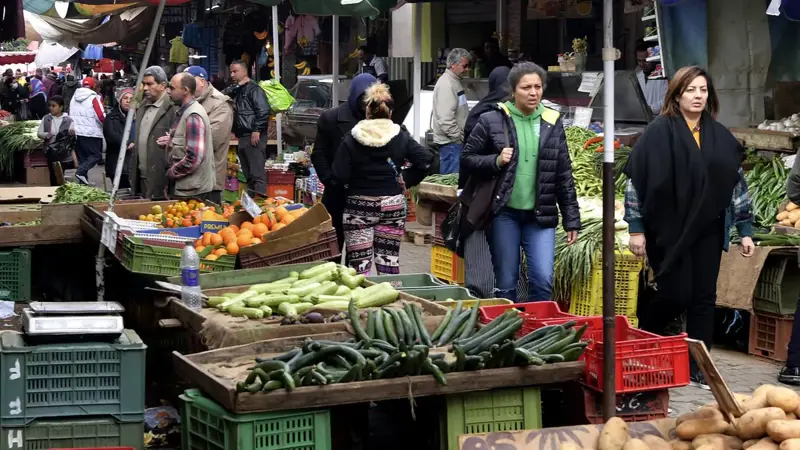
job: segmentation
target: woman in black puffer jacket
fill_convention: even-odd
[[[564,129],[558,112],[544,107],[541,102],[546,74],[542,68],[529,61],[515,65],[508,77],[513,100],[497,106],[482,115],[472,131],[462,154],[461,163],[472,176],[498,177],[496,188],[490,208],[493,217],[488,234],[495,274],[497,296],[515,301],[538,301],[551,299],[556,228],[560,209],[570,245],[576,240],[580,224],[579,210]],[[517,299],[517,283],[519,278],[520,246],[526,255],[529,287],[528,299]]]

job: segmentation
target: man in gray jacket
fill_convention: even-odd
[[[462,86],[461,81],[470,63],[470,54],[466,49],[456,48],[449,52],[446,62],[448,68],[441,76],[435,85],[433,95],[432,128],[435,143],[438,147],[440,156],[440,174],[459,173],[460,156],[463,146],[464,128],[469,112],[468,102]]]

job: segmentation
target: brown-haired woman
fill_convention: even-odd
[[[387,84],[377,83],[369,87],[364,95],[366,119],[358,122],[349,134],[345,136],[336,153],[332,169],[337,185],[344,186],[347,194],[343,217],[347,264],[361,273],[370,273],[373,255],[378,274],[396,274],[400,271],[399,254],[406,218],[405,189],[420,182],[428,172],[433,159],[431,153],[417,142],[405,129],[391,121],[393,102]],[[412,165],[405,168],[407,161]]]
[[[710,348],[712,344],[716,288],[722,250],[728,250],[730,228],[735,225],[741,238],[741,254],[749,258],[754,252],[751,205],[740,164],[743,158],[743,148],[725,127],[714,119],[719,105],[711,78],[704,69],[693,66],[680,69],[671,80],[661,113],[647,128],[634,147],[624,172],[629,177],[625,199],[625,219],[629,225],[631,251],[640,256],[646,256],[655,273],[656,291],[651,302],[640,314],[640,327],[648,331],[663,333],[668,323],[687,311],[686,329],[689,337],[701,340]],[[694,384],[707,388],[704,378],[693,360],[690,377]]]

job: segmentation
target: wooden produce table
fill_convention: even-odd
[[[321,386],[298,387],[291,392],[281,389],[267,393],[237,393],[235,385],[244,378],[255,357],[283,353],[301,345],[308,335],[289,338],[275,339],[188,355],[173,352],[173,365],[176,373],[197,386],[229,411],[238,414],[243,413],[328,407],[332,406],[386,400],[481,391],[499,388],[518,387],[551,384],[578,380],[584,375],[584,361],[574,362],[451,373],[446,374],[447,385],[439,385],[431,375],[362,381]],[[313,335],[313,339],[343,341],[352,337],[350,333],[338,332]]]
[[[731,133],[741,142],[744,147],[752,147],[758,150],[767,150],[779,152],[795,153],[800,145],[800,137],[796,137],[791,133],[779,131],[764,130],[760,130],[756,128],[730,128]]]

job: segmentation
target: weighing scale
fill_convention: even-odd
[[[118,302],[32,302],[22,312],[22,325],[28,341],[45,342],[72,342],[85,340],[98,341],[113,341],[119,338],[124,328],[121,314],[125,310]]]

